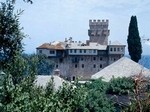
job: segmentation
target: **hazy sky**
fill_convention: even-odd
[[[43,43],[57,40],[60,41],[64,41],[64,39],[69,37],[73,37],[73,39],[78,41],[80,40],[84,42],[88,39],[89,19],[109,19],[109,25],[110,33],[109,40],[114,41],[118,40],[119,41],[124,44],[127,44],[128,26],[129,26],[130,18],[132,15],[136,15],[137,17],[140,36],[144,36],[146,38],[150,38],[150,1],[148,0],[33,0],[34,3],[32,5],[28,4],[22,2],[22,0],[17,0],[17,8],[19,9],[20,8],[25,10],[23,15],[22,15],[20,19],[21,24],[24,28],[24,32],[28,35],[30,36],[25,39],[24,38],[25,48],[25,52],[28,53],[35,53],[37,47]],[[150,43],[148,42],[146,43],[142,42],[143,46],[143,50],[144,54],[149,54],[150,56],[149,48],[150,50]]]

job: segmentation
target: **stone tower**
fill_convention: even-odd
[[[89,28],[88,33],[90,39],[88,40],[91,42],[96,42],[102,45],[108,45],[108,38],[110,30],[108,28],[109,21],[107,20],[101,20],[103,21],[99,20],[89,20],[89,26],[90,30]]]

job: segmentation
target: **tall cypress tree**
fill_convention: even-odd
[[[133,61],[137,62],[141,59],[142,49],[141,40],[139,34],[137,22],[137,20],[136,16],[132,16],[130,22],[128,32],[129,32],[127,41],[128,45],[128,49],[129,53],[130,56]]]

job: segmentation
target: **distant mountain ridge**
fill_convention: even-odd
[[[140,64],[149,69],[150,69],[150,55],[143,55],[140,61],[139,60],[139,64]]]
[[[140,61],[139,60],[139,64],[140,64],[149,69],[150,69],[150,55],[143,55]],[[124,56],[130,58],[130,56],[128,55]]]

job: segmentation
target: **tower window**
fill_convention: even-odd
[[[116,48],[114,48],[114,51],[116,51]]]
[[[86,50],[84,50],[84,53],[86,53]]]
[[[56,68],[58,68],[58,65],[56,65]]]

